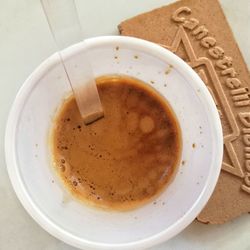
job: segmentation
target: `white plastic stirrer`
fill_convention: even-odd
[[[41,0],[42,5],[49,25],[55,41],[58,47],[60,58],[68,79],[73,91],[79,110],[85,124],[91,123],[104,116],[104,114],[94,77],[91,65],[88,58],[87,52],[83,51],[77,55],[77,59],[73,61],[67,58],[62,50],[71,45],[82,41],[82,32],[74,0]]]

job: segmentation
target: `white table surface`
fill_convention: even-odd
[[[31,72],[46,58],[55,52],[55,46],[42,11],[39,0],[0,0],[0,119],[0,250],[73,250],[76,249],[63,243],[50,235],[37,225],[25,211],[18,200],[12,188],[7,174],[4,153],[4,136],[7,117],[12,103],[18,90]],[[250,249],[250,215],[248,214],[221,226],[205,225],[194,222],[180,234],[166,243],[151,249],[152,250],[179,249],[207,249]],[[138,14],[169,3],[174,0],[77,0],[77,5],[79,10],[81,22],[84,27],[86,37],[113,34],[117,34],[117,25],[123,20]],[[250,69],[250,0],[220,0],[240,48]]]

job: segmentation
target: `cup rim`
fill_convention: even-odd
[[[101,36],[87,39],[83,42],[71,46],[64,50],[69,56],[78,51],[85,46],[85,48],[114,43],[121,44],[127,44],[140,46],[145,50],[152,52],[160,58],[168,58],[174,68],[182,71],[192,79],[195,86],[200,89],[206,103],[211,116],[215,130],[214,132],[217,140],[215,145],[217,153],[214,158],[213,167],[210,167],[210,171],[206,181],[206,185],[198,198],[188,211],[183,217],[166,229],[157,234],[141,240],[125,243],[113,244],[90,241],[73,235],[60,227],[39,210],[25,189],[25,185],[20,177],[15,152],[15,127],[18,121],[18,115],[25,102],[25,98],[31,90],[35,87],[36,83],[44,74],[49,68],[53,68],[59,61],[57,53],[54,54],[41,63],[26,80],[20,89],[15,99],[8,117],[5,134],[5,156],[9,178],[18,198],[23,206],[35,221],[43,228],[52,235],[65,242],[76,247],[84,247],[96,249],[130,249],[147,248],[165,241],[171,238],[179,233],[193,221],[205,205],[210,197],[216,185],[220,172],[223,154],[223,140],[222,127],[216,106],[208,90],[205,85],[193,69],[180,58],[168,50],[154,43],[144,40],[136,38],[124,36]]]

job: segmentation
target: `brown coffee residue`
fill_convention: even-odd
[[[88,126],[84,125],[73,96],[68,99],[62,104],[55,121],[52,134],[52,152],[57,172],[66,186],[75,197],[100,207],[121,210],[132,209],[150,201],[164,189],[173,177],[180,160],[181,148],[181,135],[178,122],[171,108],[164,98],[159,95],[152,87],[136,79],[123,76],[105,76],[97,79],[97,85],[105,115],[103,118]]]

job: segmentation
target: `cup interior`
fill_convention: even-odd
[[[6,155],[10,176],[17,193],[23,204],[35,219],[46,229],[59,238],[79,247],[108,248],[131,247],[133,243],[137,244],[137,249],[168,239],[180,231],[195,218],[206,202],[214,188],[219,173],[222,154],[222,138],[220,122],[215,106],[204,84],[194,72],[185,63],[170,52],[151,43],[134,38],[118,37],[89,38],[85,43],[80,43],[71,47],[64,51],[68,61],[73,66],[77,65],[82,51],[86,48],[96,77],[109,74],[121,74],[135,77],[150,85],[158,91],[166,98],[172,107],[178,119],[182,133],[183,146],[180,166],[174,179],[164,192],[155,200],[150,203],[132,211],[124,212],[105,211],[89,207],[71,197],[56,176],[51,165],[49,142],[49,131],[52,125],[55,114],[62,101],[71,91],[62,67],[56,54],[45,61],[31,76],[25,83],[18,95],[11,112],[6,135]]]

